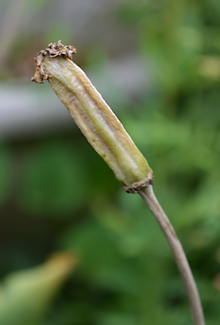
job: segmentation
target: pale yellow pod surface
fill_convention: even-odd
[[[55,57],[41,52],[37,58],[37,67],[44,79],[48,79],[52,87],[60,99],[67,108],[78,126],[92,146],[105,161],[114,172],[116,177],[124,186],[129,187],[135,183],[140,183],[145,186],[152,181],[152,172],[146,160],[141,153],[125,130],[123,126],[99,93],[82,70],[71,60],[61,55]],[[61,45],[57,43],[53,46]],[[35,77],[32,81],[36,81]]]

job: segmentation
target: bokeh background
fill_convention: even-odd
[[[0,251],[0,319],[2,325],[175,325],[187,325],[192,323],[188,304],[176,266],[168,246],[156,222],[139,196],[124,193],[108,167],[89,145],[47,82],[42,85],[31,83],[30,79],[34,73],[34,56],[51,42],[57,42],[60,38],[64,44],[74,45],[78,50],[74,60],[87,74],[124,125],[126,129],[147,159],[155,174],[155,193],[169,217],[182,243],[196,279],[208,325],[220,324],[220,0],[187,1],[173,0],[82,0],[78,1],[38,0],[0,0]],[[37,282],[38,274],[30,280],[25,274],[36,270],[53,252],[67,252],[77,254],[79,261],[77,267],[57,290],[57,280],[50,284],[51,294],[47,297],[47,283],[51,277],[51,272],[43,285],[34,287],[29,296],[25,294],[28,285],[18,285],[29,279],[29,286]],[[14,283],[10,278],[24,274],[23,279]],[[32,299],[32,308],[26,303]]]

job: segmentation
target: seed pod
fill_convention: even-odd
[[[64,46],[59,40],[58,43],[50,43],[48,49],[40,51],[36,59],[36,70],[32,81],[42,83],[44,79],[48,79],[49,82],[57,95],[66,107],[88,141],[114,172],[117,179],[123,184],[124,188],[127,192],[136,193],[142,188],[147,186],[153,182],[153,173],[146,160],[136,146],[120,122],[110,108],[82,70],[72,61],[72,54],[77,52],[72,46]]]

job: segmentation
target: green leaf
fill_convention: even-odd
[[[28,164],[25,173],[24,181],[22,185],[20,197],[20,204],[24,210],[31,214],[38,215],[58,216],[62,218],[66,215],[70,215],[73,211],[81,206],[84,202],[85,193],[87,190],[86,174],[87,172],[85,167],[83,158],[80,155],[79,147],[76,149],[56,141],[46,143],[38,147],[34,148],[28,160]]]
[[[47,310],[52,300],[57,293],[63,283],[69,275],[77,262],[77,260],[75,256],[69,253],[60,253],[53,257],[43,265],[28,270],[16,272],[10,275],[4,280],[0,293],[0,323],[3,325],[32,325],[39,324],[39,321]]]

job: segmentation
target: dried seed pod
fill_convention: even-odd
[[[124,186],[124,188],[127,192],[136,193],[142,188],[147,186],[153,182],[153,173],[147,162],[130,137],[125,130],[123,126],[95,88],[85,74],[72,60],[72,54],[77,52],[73,46],[64,46],[59,40],[58,43],[50,43],[46,51],[40,51],[36,59],[37,62],[35,74],[31,81],[42,83],[44,79],[48,79],[49,82],[57,95],[66,107],[88,141],[114,172],[116,177]]]

